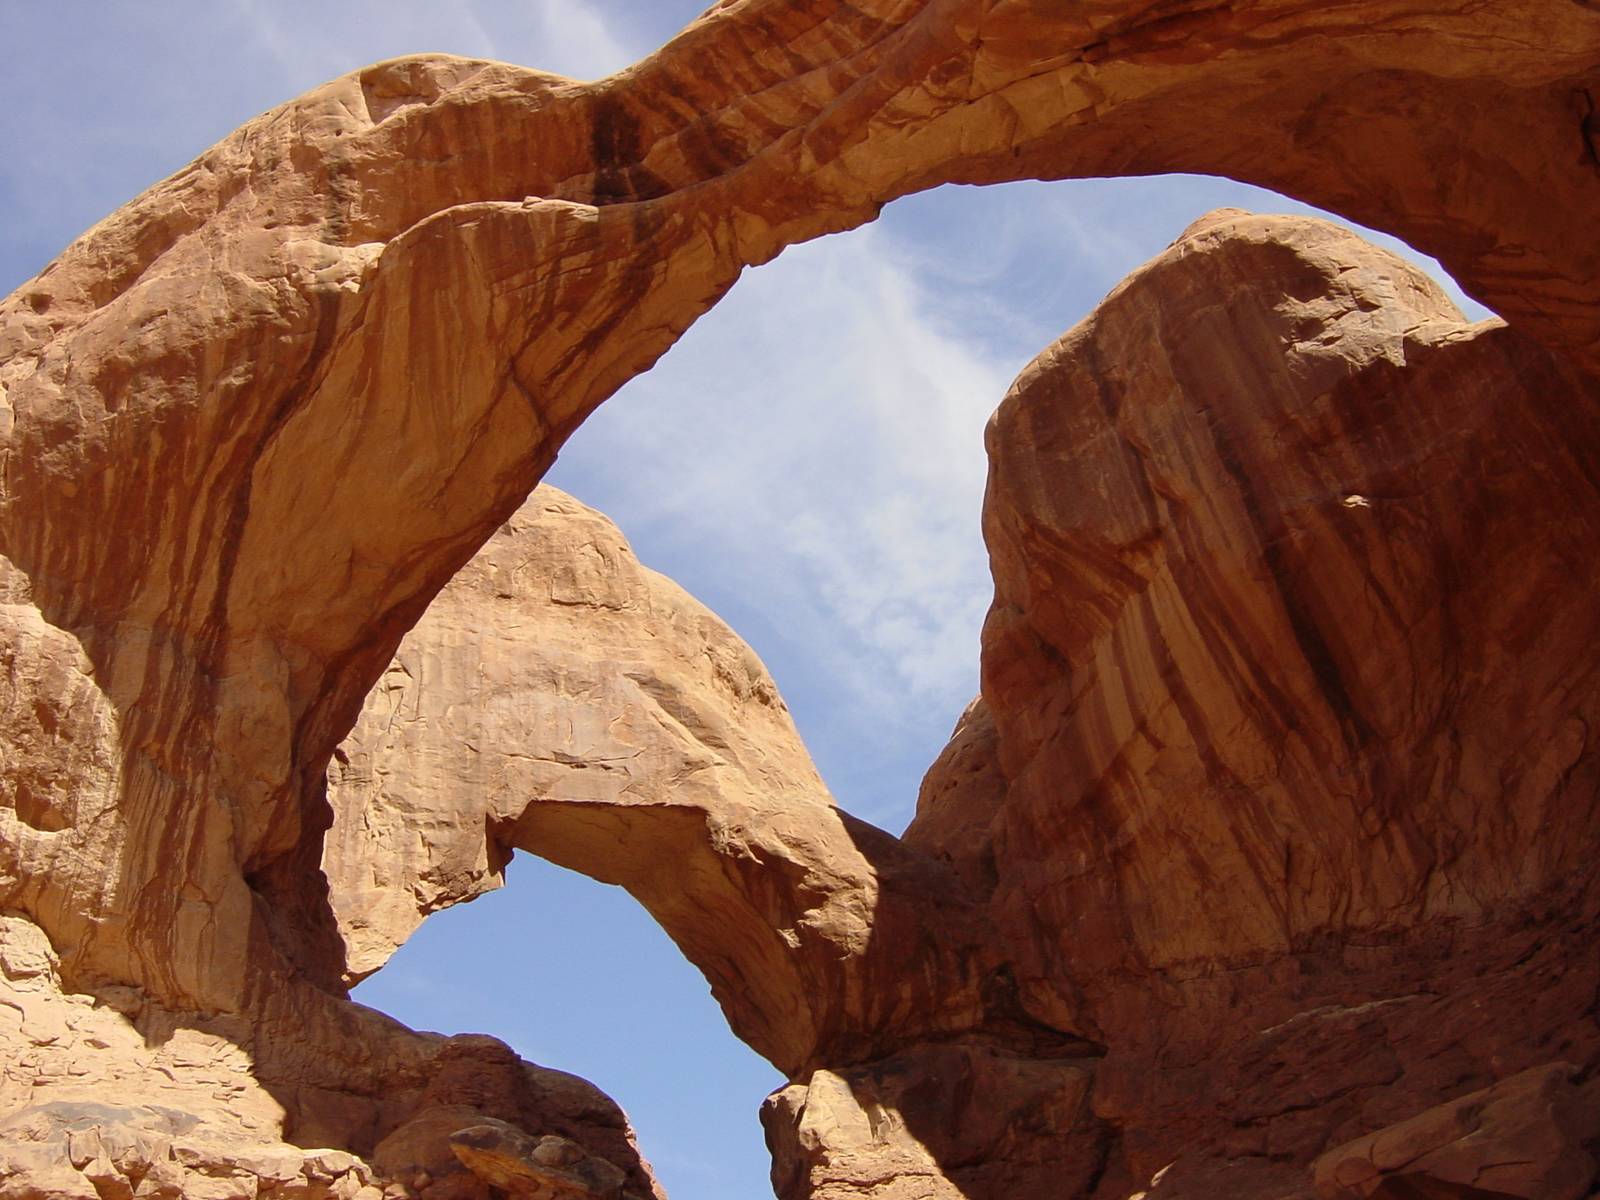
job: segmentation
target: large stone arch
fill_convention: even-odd
[[[1,530],[5,600],[18,611],[13,656],[54,690],[19,709],[19,742],[46,744],[65,728],[83,753],[13,797],[3,902],[45,930],[69,988],[129,988],[171,1010],[216,1014],[255,1029],[355,1020],[337,1006],[343,954],[327,899],[312,889],[328,819],[323,771],[407,627],[529,493],[571,429],[621,384],[647,367],[749,267],[799,241],[865,222],[896,197],[941,183],[1188,170],[1258,182],[1396,233],[1436,257],[1518,331],[1584,372],[1599,363],[1592,214],[1600,196],[1593,113],[1600,74],[1600,14],[1581,3],[1084,3],[942,0],[817,5],[721,3],[661,51],[620,75],[586,85],[500,64],[436,57],[395,60],[341,78],[257,119],[96,227],[0,306]],[[846,1062],[882,1051],[870,1031],[823,1024]],[[774,1050],[789,1069],[820,1065],[817,1041]],[[260,1035],[259,1056],[288,1053]]]

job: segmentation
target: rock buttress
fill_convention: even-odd
[[[983,700],[930,778],[907,841],[995,879],[990,905],[1028,1014],[1103,1044],[1092,1109],[1116,1131],[1130,1188],[1167,1169],[1151,1197],[1310,1194],[1305,1165],[1322,1152],[1522,1071],[1566,1061],[1585,1078],[1597,1062],[1595,934],[1599,685],[1591,652],[1600,620],[1583,585],[1600,544],[1600,398],[1592,382],[1497,320],[1468,325],[1430,280],[1327,222],[1222,212],[1199,223],[1024,371],[991,423],[984,523],[997,589],[983,635]],[[962,791],[1000,775],[1003,795]]]

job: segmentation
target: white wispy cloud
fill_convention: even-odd
[[[637,46],[618,37],[604,16],[592,6],[567,0],[535,0],[527,9],[535,27],[534,35],[516,61],[577,78],[597,78],[622,69],[651,47]]]
[[[281,72],[286,96],[376,60],[410,54],[440,52],[508,61],[577,78],[592,78],[618,71],[652,48],[637,39],[620,37],[599,7],[581,0],[525,0],[516,4],[484,0],[439,0],[427,5],[397,5],[368,0],[328,8],[301,0],[229,0],[233,10]],[[307,29],[315,27],[316,37],[307,37]]]
[[[326,29],[320,28],[316,38],[306,37],[303,15],[278,5],[262,3],[258,0],[230,0],[229,8],[258,48],[271,60],[287,84],[297,92],[349,69],[339,52],[339,14],[336,8],[330,12],[331,21]]]
[[[657,367],[607,404],[572,441],[551,479],[612,514],[648,563],[668,572],[724,614],[767,657],[821,760],[897,752],[908,739],[927,751],[927,721],[941,738],[976,686],[978,633],[990,590],[978,521],[985,471],[981,429],[1018,365],[950,321],[888,232],[872,228],[788,250],[776,262],[751,273]],[[844,796],[873,819],[903,824],[915,791],[915,775],[902,783],[892,814],[878,801]]]

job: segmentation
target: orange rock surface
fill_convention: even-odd
[[[413,917],[381,895],[395,869],[446,901],[479,889],[514,843],[629,884],[709,973],[734,1025],[794,1078],[766,1112],[786,1196],[893,1187],[1035,1194],[1071,1160],[1079,1193],[1307,1195],[1313,1158],[1527,1068],[1595,1063],[1592,724],[1593,372],[1600,363],[1597,275],[1599,12],[1584,3],[906,0],[840,5],[735,0],[629,71],[588,85],[506,65],[432,56],[392,61],[341,78],[257,119],[87,233],[0,306],[1,893],[8,1017],[0,1188],[60,1195],[322,1193],[491,1187],[448,1142],[457,1110],[577,1145],[652,1190],[617,1109],[584,1084],[519,1063],[496,1044],[419,1037],[342,998]],[[507,828],[475,844],[445,821],[437,847],[382,869],[335,822],[339,790],[363,788],[333,757],[428,603],[518,509],[577,422],[656,358],[738,278],[794,242],[868,221],[894,197],[941,183],[1173,170],[1215,171],[1277,188],[1403,235],[1509,322],[1467,327],[1427,281],[1321,224],[1222,217],[1178,243],[1026,373],[997,418],[987,519],[998,597],[984,640],[984,697],[924,790],[928,805],[905,844],[851,820],[820,795],[801,752],[729,633],[699,616],[674,632],[729,655],[727,679],[653,662],[655,692],[612,671],[631,632],[591,598],[599,713],[630,713],[639,750],[670,766],[622,803],[602,789],[548,797],[536,773],[490,794],[421,747],[358,735],[350,750],[438,768]],[[723,725],[739,734],[689,804],[670,773]],[[966,1138],[948,1124],[974,1094],[1019,1120]],[[648,727],[671,684],[693,703],[681,731]],[[400,1181],[349,1152],[440,1163]],[[662,592],[619,560],[588,582]],[[663,837],[685,848],[679,875],[646,870]],[[681,897],[710,896],[737,921],[700,920]],[[163,1125],[166,1110],[201,1112],[204,1136]],[[952,1070],[973,1085],[938,1101]]]
[[[983,636],[983,717],[994,725],[986,777],[949,755],[933,771],[907,841],[964,862],[984,858],[995,881],[989,902],[1029,1015],[1103,1045],[1093,1111],[1116,1129],[1135,1185],[1170,1166],[1153,1195],[1291,1195],[1277,1176],[1327,1147],[1518,1071],[1562,1059],[1593,1065],[1600,1050],[1593,955],[1600,820],[1594,743],[1600,688],[1586,648],[1600,631],[1585,591],[1570,585],[1600,539],[1596,384],[1498,320],[1469,326],[1434,284],[1397,259],[1324,222],[1221,212],[1199,223],[1024,371],[990,424],[985,528],[997,590]],[[949,837],[951,806],[985,813],[982,836]],[[963,796],[964,779],[1004,776],[1003,800]]]
[[[786,1072],[873,1056],[913,1038],[963,1030],[981,1021],[993,932],[947,868],[834,807],[767,671],[751,649],[673,582],[642,566],[611,522],[555,489],[543,485],[448,586],[405,641],[332,764],[328,793],[334,816],[322,863],[353,977],[375,971],[430,911],[497,887],[512,849],[526,850],[634,893],[707,977],[735,1032]]]

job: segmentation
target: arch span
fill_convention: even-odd
[[[313,888],[326,828],[325,767],[407,630],[445,583],[520,506],[573,427],[627,379],[646,369],[736,278],[793,243],[867,221],[896,197],[943,183],[1181,170],[1224,174],[1275,188],[1395,233],[1432,255],[1522,334],[1588,372],[1597,360],[1595,91],[1600,69],[1600,15],[1589,4],[1444,0],[1185,0],[1047,5],[1030,0],[872,0],[863,4],[722,3],[653,57],[590,85],[496,63],[439,57],[396,59],[339,79],[256,119],[85,235],[0,307],[0,598],[19,611],[14,649],[50,660],[53,694],[18,715],[24,745],[80,728],[88,749],[51,778],[47,804],[31,788],[5,843],[3,904],[43,929],[57,956],[33,974],[218,1020],[311,1091],[360,1060],[319,1063],[288,1044],[311,1012],[354,1045],[387,1038],[339,1006],[344,949],[327,895]],[[846,1064],[878,1052],[884,997],[846,990],[784,1032],[748,1025],[779,1062],[809,1066],[825,1045]],[[930,945],[929,989],[958,1007],[1011,1013],[1007,983],[976,982],[940,935]],[[874,886],[923,871],[922,861],[837,817],[828,835]],[[774,940],[812,910],[803,873],[749,912],[750,935],[776,971],[792,968]],[[513,836],[600,872],[593,840],[516,818]],[[1083,1090],[1055,1079],[1039,1095],[1070,1108]],[[1020,1018],[1007,1039],[1046,1036]],[[408,1042],[408,1070],[434,1051]],[[746,862],[768,852],[727,838]],[[368,1060],[362,1086],[383,1090]]]
[[[944,182],[1183,170],[1223,173],[1288,192],[1406,237],[1520,329],[1593,366],[1595,247],[1585,221],[1600,196],[1585,101],[1600,53],[1600,14],[1577,3],[1097,3],[1062,7],[1006,0],[893,0],[812,10],[770,0],[718,5],[662,50],[623,74],[586,85],[503,64],[437,57],[394,60],[348,75],[258,118],[87,234],[0,309],[0,379],[11,414],[0,544],[30,602],[81,642],[120,717],[122,837],[114,886],[97,881],[82,920],[63,918],[68,970],[133,981],[174,1002],[231,1010],[243,1003],[248,969],[214,970],[216,929],[258,929],[299,972],[335,985],[339,966],[324,907],[300,883],[320,852],[322,768],[401,638],[442,584],[515,509],[581,417],[654,359],[738,277],[788,244],[866,221],[895,196]],[[152,855],[157,827],[184,843],[181,853]]]

